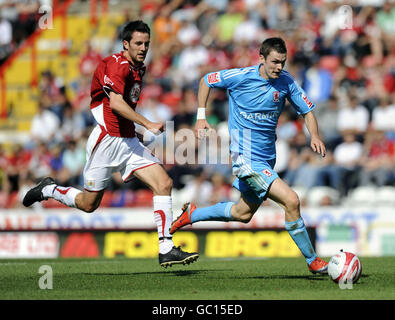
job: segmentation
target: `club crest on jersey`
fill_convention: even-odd
[[[311,108],[313,104],[307,97],[303,92],[302,94],[302,98],[308,107],[309,108]]]
[[[138,100],[141,92],[141,88],[139,83],[135,83],[133,87],[130,91],[130,96],[129,94],[130,99],[133,103],[137,103]]]
[[[271,177],[272,175],[271,171],[269,169],[265,169],[261,171],[263,172],[262,173],[266,175],[267,177]]]
[[[88,180],[87,182],[87,186],[91,188],[93,188],[95,185],[95,181],[93,180]]]
[[[217,83],[221,81],[220,74],[219,72],[215,72],[210,74],[207,76],[208,83],[211,84]]]
[[[280,94],[280,92],[278,91],[274,91],[273,94],[273,102],[279,102]]]

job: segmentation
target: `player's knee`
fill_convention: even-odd
[[[292,193],[290,197],[287,199],[286,204],[287,208],[292,211],[297,210],[298,210],[300,205],[300,201],[298,195],[296,193]]]
[[[300,201],[298,195],[294,192],[292,192],[288,197],[286,203],[285,203],[287,210],[287,211],[292,212],[299,211],[300,205]]]
[[[244,214],[238,217],[238,221],[244,223],[249,223],[253,216],[253,214],[251,213],[247,213],[245,214]]]
[[[103,192],[91,192],[85,191],[80,193],[79,193],[75,199],[75,206],[79,209],[85,212],[90,213],[96,210],[99,206],[100,205],[103,194]]]
[[[80,209],[81,209],[85,212],[90,213],[94,212],[99,206],[99,203],[91,202],[87,203],[84,203],[81,207],[80,205]]]
[[[254,214],[249,211],[241,210],[239,210],[235,207],[234,206],[234,210],[231,211],[232,216],[234,220],[244,223],[247,223],[252,219],[253,215]]]
[[[156,188],[156,193],[161,194],[170,194],[173,187],[173,180],[169,177],[167,176],[166,178],[162,179],[161,180],[158,184]]]

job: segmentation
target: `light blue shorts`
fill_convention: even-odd
[[[240,191],[247,201],[256,204],[260,204],[267,199],[267,193],[270,186],[275,179],[278,178],[278,174],[273,170],[276,160],[277,159],[255,161],[251,160],[246,162],[242,154],[232,154],[232,167],[233,173],[236,177],[233,183],[233,187]]]

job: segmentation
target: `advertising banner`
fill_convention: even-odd
[[[59,242],[58,235],[53,232],[0,232],[0,258],[6,259],[25,258],[57,258],[59,250]]]
[[[159,248],[158,235],[156,231],[146,230],[124,232],[120,231],[98,231],[92,232],[60,231],[56,233],[8,232],[0,232],[0,258],[89,258],[104,257],[110,259],[121,256],[127,258],[158,258]],[[261,230],[225,231],[221,230],[207,231],[178,231],[173,238],[174,244],[190,252],[198,252],[203,256],[214,258],[251,257],[263,258],[280,257],[298,257],[302,255],[287,232],[280,229],[272,229],[270,230]],[[314,246],[315,240],[315,230],[309,227],[308,231]]]
[[[383,206],[384,207],[328,207],[302,208],[301,213],[307,227],[316,228],[316,251],[321,256],[332,256],[341,249],[350,251],[360,256],[374,256],[395,255],[395,208]],[[18,210],[0,210],[0,231],[127,231],[137,231],[156,230],[152,208],[103,208],[91,213],[85,213],[75,209],[50,209],[38,211],[22,209]],[[184,227],[181,231],[227,231],[231,232],[242,231],[256,231],[272,229],[284,229],[284,213],[281,208],[272,206],[264,206],[259,209],[250,222],[246,224],[238,222],[220,222],[210,221],[200,222]],[[173,208],[174,217],[180,208]],[[219,234],[216,239],[220,242],[222,238]],[[259,237],[255,235],[250,237]]]

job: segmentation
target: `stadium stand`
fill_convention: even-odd
[[[352,190],[351,189],[350,193],[347,198],[346,203],[348,205],[352,207],[365,206],[375,205],[377,201],[377,193],[378,187],[371,185],[373,186],[358,186]]]
[[[343,23],[334,23],[335,15],[344,3],[336,1],[324,1],[190,0],[98,1],[98,8],[90,8],[90,1],[53,1],[53,28],[40,28],[39,23],[44,14],[37,12],[41,6],[52,1],[31,1],[36,3],[34,14],[26,15],[16,1],[0,1],[1,21],[5,30],[11,23],[13,34],[12,41],[1,43],[0,53],[5,52],[0,69],[0,208],[17,207],[20,193],[46,174],[52,174],[57,180],[77,185],[81,180],[71,174],[63,163],[69,140],[75,140],[78,148],[84,149],[93,121],[89,111],[89,94],[91,71],[99,58],[122,49],[118,31],[126,20],[139,18],[149,23],[152,31],[151,49],[146,62],[148,69],[139,106],[140,111],[155,118],[175,121],[175,130],[194,127],[197,86],[201,76],[208,72],[233,67],[257,64],[259,44],[265,37],[279,35],[285,39],[289,50],[287,68],[318,105],[316,115],[324,130],[324,138],[330,153],[335,153],[344,141],[345,128],[351,128],[362,153],[352,162],[352,176],[349,164],[339,163],[334,156],[323,160],[308,154],[309,143],[301,120],[289,105],[280,120],[281,154],[281,176],[285,179],[302,175],[308,163],[309,185],[303,186],[291,183],[301,198],[303,205],[320,205],[392,203],[395,180],[395,120],[382,115],[395,109],[395,30],[395,3],[385,1],[354,1],[350,7],[352,17]],[[196,175],[197,165],[164,164],[175,184],[175,201],[182,202],[195,183],[203,183],[205,190],[222,189],[215,197],[233,198],[233,191],[229,191],[232,181],[228,162],[217,166],[201,165],[205,176]],[[135,180],[123,186],[116,176],[103,202],[103,206],[148,206],[151,193]],[[57,134],[43,144],[39,137],[34,138],[31,129],[40,107],[58,117]],[[225,92],[216,89],[209,102],[209,123],[221,132],[226,131],[227,101]],[[370,168],[364,160],[368,159],[371,166],[378,163],[376,156],[385,153],[386,179],[377,179],[375,171],[367,186],[364,174]],[[386,145],[381,144],[382,138],[372,146],[374,131],[380,129],[385,137]],[[22,12],[27,18],[23,34],[17,18]],[[359,114],[365,119],[364,127],[352,127]],[[339,175],[342,186],[338,189],[332,175]],[[249,29],[247,42],[239,35]],[[25,154],[22,160],[17,160],[21,151]],[[219,172],[222,178],[214,177],[213,172]],[[356,105],[361,112],[354,113]],[[208,197],[205,203],[215,200]],[[57,205],[48,201],[47,206]]]

